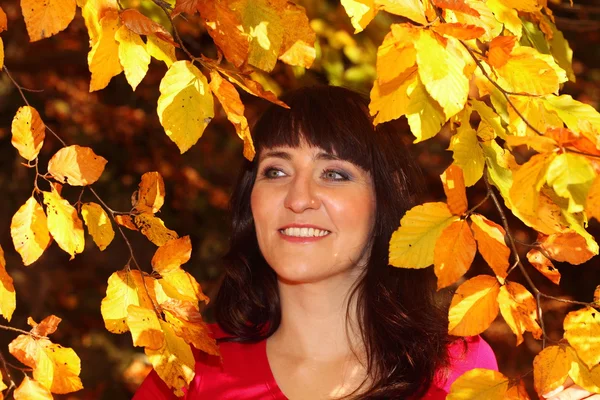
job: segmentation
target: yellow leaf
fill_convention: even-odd
[[[523,145],[527,145],[527,147],[533,149],[539,153],[543,153],[552,152],[558,148],[557,142],[553,139],[548,137],[542,136],[507,136],[506,141],[507,145],[511,147],[515,147]]]
[[[412,67],[397,77],[383,84],[375,81],[370,94],[370,102],[369,107],[371,115],[375,116],[374,123],[375,125],[393,120],[407,113],[410,102],[407,92],[413,84],[418,81],[418,76],[416,67]],[[441,125],[440,123],[434,135],[438,132]]]
[[[544,106],[544,101],[538,98],[529,96],[509,96],[512,103],[519,111],[522,116],[519,116],[512,106],[508,106],[509,122],[508,130],[518,136],[534,136],[539,135],[527,125],[523,119],[525,119],[538,131],[544,133],[550,128],[557,127],[562,127],[563,123],[559,117],[555,112],[547,110]]]
[[[448,207],[451,212],[455,215],[461,215],[467,211],[468,202],[467,204],[466,192],[463,173],[461,168],[455,165],[450,165],[441,176],[442,181],[445,194],[446,194]]]
[[[506,233],[504,229],[499,225],[479,214],[474,213],[470,217],[472,223],[472,227],[479,251],[485,260],[492,269],[496,275],[502,278],[506,278],[509,262],[510,250],[506,245],[504,237]]]
[[[465,220],[460,220],[454,222],[442,231],[440,236],[435,243],[434,254],[434,270],[437,277],[437,289],[451,285],[467,272],[472,263],[476,253],[476,243],[470,228]]]
[[[499,35],[503,28],[502,24],[496,19],[485,1],[473,0],[465,0],[461,2],[464,3],[471,9],[477,13],[454,11],[447,9],[445,11],[447,22],[456,23],[456,22],[465,24],[478,26],[484,29],[485,33],[478,39],[484,42],[488,42]]]
[[[530,47],[517,47],[514,48],[508,61],[501,67],[495,69],[501,79],[499,83],[505,90],[518,93],[525,93],[539,95],[544,95],[558,92],[560,84],[567,80],[566,74],[555,62],[552,56],[542,54]],[[531,79],[532,75],[537,78]]]
[[[250,39],[247,63],[269,73],[276,64],[283,41],[285,30],[280,14],[286,2],[280,0],[276,1],[260,0],[236,0],[229,4],[230,8],[238,14],[244,28],[244,32],[248,33]]]
[[[548,258],[545,257],[540,251],[536,249],[531,249],[527,254],[527,259],[539,272],[550,280],[554,283],[558,285],[560,282],[561,275],[560,273]]]
[[[2,8],[0,6],[0,32],[7,30],[7,18],[6,14]]]
[[[451,50],[452,46],[460,45],[456,39],[448,38],[448,45],[444,45],[429,31],[423,30],[415,44],[419,76],[431,97],[437,101],[443,108],[446,118],[452,117],[464,108],[469,92],[469,80],[463,71],[466,63],[457,53]]]
[[[0,37],[0,71],[3,69],[4,65],[4,47],[2,39]]]
[[[147,73],[150,61],[150,56],[146,49],[146,45],[138,34],[129,30],[126,26],[122,26],[115,32],[115,40],[119,43],[118,50],[119,61],[123,68],[128,82],[134,91]]]
[[[446,400],[504,400],[506,392],[508,389],[509,380],[504,375],[497,371],[480,368],[475,368],[464,373],[453,382]]]
[[[169,67],[177,60],[175,51],[175,47],[171,44],[159,38],[154,35],[147,36],[146,50],[150,56],[156,59],[164,62]]]
[[[596,218],[597,221],[600,221],[600,174],[594,181],[591,187],[587,196],[585,210],[588,218]]]
[[[592,393],[600,393],[600,367],[596,366],[590,370],[577,354],[574,348],[567,346],[566,351],[570,364],[569,375],[577,385],[581,386],[584,389]]]
[[[174,141],[182,154],[197,142],[202,135],[206,127],[214,115],[213,99],[210,92],[206,78],[190,61],[178,61],[173,63],[161,81],[160,86],[161,95],[158,100],[158,106],[157,110],[160,121],[170,139]]]
[[[88,147],[83,147],[76,145],[61,148],[61,149],[55,153],[48,163],[48,172],[52,174],[55,179],[64,184],[69,184],[73,186],[86,186],[95,183],[100,177],[108,160],[100,156],[96,155],[92,149]]]
[[[90,39],[90,47],[92,47],[98,42],[102,28],[101,25],[101,21],[107,12],[118,12],[117,0],[77,0],[78,4],[81,8],[82,13],[88,32]]]
[[[16,307],[16,294],[12,279],[6,270],[6,263],[2,247],[0,245],[0,313],[10,322],[13,313]]]
[[[570,366],[567,353],[562,346],[549,346],[542,350],[535,358],[533,363],[534,371],[534,386],[537,393],[542,394],[548,393],[563,385],[569,374]]]
[[[600,147],[600,135],[597,133],[600,132],[600,113],[594,109],[591,105],[580,102],[567,95],[559,96],[546,96],[543,104],[548,110],[556,112],[562,121],[564,121],[568,128],[575,132],[579,133],[591,140],[598,150]],[[582,129],[581,121],[587,121],[591,126],[591,130],[586,129]]]
[[[36,159],[43,144],[45,136],[45,126],[39,114],[35,108],[28,106],[24,106],[19,108],[12,122],[12,138],[11,143],[19,152],[21,156],[29,161]]]
[[[111,79],[123,71],[122,67],[119,60],[119,44],[115,39],[115,34],[118,28],[119,17],[117,12],[113,11],[107,11],[100,21],[98,38],[92,47],[88,55],[88,63],[91,74],[90,91],[91,92],[103,89],[107,86]]]
[[[142,212],[152,213],[153,214],[159,211],[163,204],[164,204],[165,192],[164,182],[162,176],[157,172],[147,172],[142,175],[138,190],[137,201],[134,205],[134,208]]]
[[[341,0],[341,3],[351,20],[352,25],[355,29],[355,33],[361,32],[371,21],[375,16],[377,12],[375,8],[374,0]]]
[[[175,389],[174,394],[181,397],[184,393],[182,389],[188,386],[194,376],[195,360],[191,348],[182,338],[178,337],[167,322],[159,321],[165,338],[163,346],[157,350],[146,348],[145,352],[154,369],[162,380],[166,383],[168,387]]]
[[[74,18],[76,9],[76,0],[49,0],[41,2],[37,0],[21,0],[21,7],[27,30],[31,42],[37,41],[51,36],[65,29]]]
[[[502,124],[502,121],[499,115],[491,108],[484,103],[484,102],[473,99],[470,99],[469,102],[473,109],[475,111],[479,114],[480,118],[485,122],[492,128],[496,135],[503,139],[507,137],[506,131]]]
[[[400,226],[393,234],[390,241],[389,250],[389,263],[395,267],[408,268],[424,268],[433,264],[435,243],[445,228],[458,218],[453,216],[445,203],[425,203],[425,204],[414,207],[406,213],[400,222]]]
[[[552,234],[545,238],[539,239],[541,246],[550,257],[555,260],[561,262],[567,262],[574,265],[578,265],[588,261],[590,259],[598,253],[594,249],[589,247],[585,238],[578,233],[572,230],[568,230],[564,232]]]
[[[244,146],[243,155],[251,162],[255,155],[255,150],[250,131],[247,119],[244,115],[244,106],[235,87],[229,82],[223,79],[217,71],[211,70],[210,75],[211,77],[210,88],[221,104],[226,114],[228,119],[234,126],[238,135],[244,142]]]
[[[123,25],[127,27],[129,31],[138,35],[144,35],[148,36],[153,35],[167,42],[173,46],[178,46],[176,42],[173,39],[170,33],[161,25],[155,22],[138,11],[132,8],[123,10],[120,14],[120,18]]]
[[[500,288],[500,292],[498,296],[498,302],[500,307],[500,311],[505,321],[517,337],[517,346],[523,342],[523,332],[530,331],[536,339],[540,339],[542,334],[541,328],[538,324],[536,310],[537,306],[534,296],[523,286],[515,282],[508,282]]]
[[[530,12],[535,12],[540,10],[542,6],[538,0],[498,0],[502,3],[507,7],[515,9],[519,11]]]
[[[484,34],[485,30],[478,26],[459,23],[443,23],[432,27],[432,30],[441,35],[450,36],[460,40],[469,40],[478,38]]]
[[[50,243],[50,235],[47,224],[47,219],[42,207],[37,202],[34,197],[30,197],[26,202],[14,215],[11,222],[11,235],[15,249],[21,256],[25,266],[29,265],[36,261],[43,253]]]
[[[279,100],[275,94],[269,90],[265,90],[261,83],[255,80],[246,77],[240,74],[233,74],[227,70],[220,69],[218,65],[213,64],[229,81],[237,85],[245,91],[255,96],[262,98],[285,108],[289,108],[286,104]],[[207,58],[203,60],[207,63]]]
[[[287,2],[280,14],[283,24],[288,28],[284,30],[283,40],[280,52],[279,59],[280,60],[290,65],[299,66],[305,68],[310,68],[316,57],[315,43],[316,39],[316,34],[311,28],[304,8],[291,2]]]
[[[127,308],[127,315],[126,322],[128,327],[131,332],[134,346],[145,347],[149,349],[160,349],[164,344],[164,335],[160,325],[159,318],[154,310],[138,306],[134,304],[130,304]]]
[[[215,339],[213,339],[209,331],[203,321],[201,314],[193,304],[189,302],[178,300],[170,300],[162,304],[162,307],[165,312],[166,319],[171,325],[177,335],[196,348],[209,354],[219,356],[219,350]]]
[[[183,264],[187,263],[191,256],[192,247],[189,235],[181,238],[171,240],[158,248],[153,257],[151,262],[154,271],[158,272],[160,274],[167,273],[178,268]]]
[[[112,241],[114,237],[114,231],[108,215],[100,205],[92,202],[83,204],[81,212],[85,223],[87,225],[89,234],[91,235],[94,241],[101,251],[105,249]]]
[[[15,389],[14,396],[14,400],[52,400],[53,397],[50,391],[38,382],[29,378],[28,376],[25,376],[18,388]]]
[[[448,330],[451,335],[462,336],[470,336],[479,334],[489,327],[491,323],[497,316],[499,309],[497,298],[500,288],[500,286],[496,278],[486,275],[479,275],[470,279],[459,286],[454,295],[449,310],[449,326]]]
[[[588,193],[596,177],[594,168],[588,159],[579,155],[565,152],[555,157],[549,165],[547,170],[546,177],[548,184],[553,188],[557,195],[568,199],[568,212],[575,213],[583,211]]]
[[[508,7],[499,0],[487,0],[486,4],[493,13],[495,17],[499,22],[503,23],[505,28],[514,35],[521,39],[522,31],[522,23],[518,15],[518,12],[513,8]]]
[[[597,339],[600,335],[600,315],[598,310],[590,307],[586,307],[579,310],[568,313],[564,321],[564,337],[568,340],[570,345],[576,350],[578,355],[590,369],[600,363],[600,344]]]
[[[416,138],[414,144],[435,136],[447,120],[441,107],[428,93],[425,87],[417,75],[415,80],[411,82],[407,90],[409,101],[406,112],[406,115],[411,131]]]
[[[470,127],[468,116],[462,120],[462,125],[457,129],[457,133],[452,136],[450,142],[449,150],[453,151],[453,158],[456,165],[462,168],[464,176],[465,186],[473,186],[482,176],[485,163],[483,152],[479,144],[476,131]]]
[[[376,66],[377,68],[377,81],[381,86],[391,81],[400,76],[410,68],[414,66],[416,62],[416,51],[414,46],[414,42],[419,36],[419,30],[410,24],[393,24],[390,31],[385,37],[383,42],[378,49]]]
[[[178,238],[177,233],[165,227],[164,222],[159,218],[152,215],[153,214],[142,213],[134,217],[134,222],[142,234],[143,234],[153,243],[158,246],[162,246],[167,242],[172,239]]]
[[[126,332],[130,329],[127,324],[128,309],[129,305],[139,306],[153,310],[152,298],[154,291],[154,279],[147,276],[142,277],[139,271],[134,271],[125,269],[114,273],[109,277],[106,294],[101,303],[101,311],[105,324],[107,330],[113,333],[121,333]]]
[[[375,6],[393,14],[402,16],[423,25],[427,24],[424,7],[422,2],[418,0],[375,0]]]
[[[61,249],[71,255],[71,261],[76,254],[82,252],[84,248],[84,235],[83,224],[77,213],[76,209],[66,200],[62,198],[54,188],[51,192],[43,192],[44,202],[47,207],[47,225],[49,231]]]
[[[538,215],[539,192],[546,181],[546,173],[548,166],[556,155],[552,153],[541,153],[533,156],[513,174],[513,182],[508,194],[511,202],[511,208],[516,209],[522,214],[529,216],[534,216]]]
[[[192,275],[180,268],[177,268],[161,274],[162,278],[159,282],[166,297],[161,296],[162,293],[157,293],[157,297],[160,303],[165,300],[172,299],[187,301],[197,305],[200,300],[208,303],[209,299],[202,291],[201,287],[194,277]]]
[[[557,63],[566,73],[569,80],[575,82],[576,78],[572,66],[572,60],[573,52],[561,31],[557,29],[555,24],[548,18],[544,16],[544,19],[549,26],[552,32],[552,36],[549,40],[551,53]]]

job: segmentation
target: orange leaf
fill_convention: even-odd
[[[74,18],[76,9],[76,0],[48,0],[44,1],[34,0],[21,0],[21,8],[27,30],[31,42],[37,41],[51,36],[65,29]]]
[[[535,358],[533,363],[534,369],[534,386],[537,393],[541,395],[552,391],[556,389],[564,383],[568,376],[570,368],[570,364],[568,361],[568,355],[562,346],[549,346],[542,350]]]
[[[439,34],[444,35],[451,36],[461,40],[469,40],[478,38],[484,34],[486,30],[481,27],[473,25],[462,23],[443,23],[432,28],[432,29]]]
[[[585,210],[588,218],[596,218],[597,221],[600,221],[600,174],[594,181],[587,196]]]
[[[476,254],[476,243],[470,228],[466,220],[460,220],[454,222],[442,231],[441,235],[436,242],[434,250],[434,269],[435,273],[438,278],[437,283],[438,290],[455,282],[463,275],[467,272]]]
[[[284,30],[283,40],[280,51],[279,59],[288,64],[306,68],[310,68],[316,57],[315,43],[316,35],[310,26],[309,20],[303,7],[297,5],[292,2],[287,2],[280,14],[282,19],[288,28]]]
[[[573,231],[570,230],[563,233],[556,233],[542,239],[541,244],[542,247],[552,259],[561,262],[567,262],[574,265],[578,265],[587,261],[595,255],[587,246],[587,243],[584,237]]]
[[[523,342],[523,338],[522,334],[526,331],[530,331],[536,339],[541,339],[542,331],[536,319],[537,313],[536,314],[537,305],[533,295],[523,286],[515,282],[508,282],[500,288],[500,292],[498,296],[498,302],[500,307],[500,311],[505,321],[517,337],[517,346]]]
[[[502,278],[506,278],[509,262],[510,250],[505,243],[505,230],[499,225],[479,214],[472,214],[470,217],[473,223],[472,227],[479,251],[485,260],[496,274]]]
[[[130,215],[117,215],[116,214],[115,219],[118,225],[123,226],[131,230],[138,231],[138,229],[135,225]]]
[[[184,237],[171,240],[158,248],[153,257],[151,263],[154,270],[155,271],[161,274],[168,273],[174,269],[178,269],[181,265],[187,263],[191,256],[192,247],[189,235]]]
[[[28,376],[25,376],[18,388],[15,389],[14,396],[14,400],[52,400],[53,398],[51,392],[38,382],[29,378]]]
[[[139,35],[155,35],[159,38],[171,44],[176,47],[180,47],[173,39],[170,33],[161,25],[153,21],[135,9],[127,9],[120,13],[120,17],[122,22],[129,30],[138,34]]]
[[[488,53],[488,63],[495,68],[499,68],[506,64],[515,45],[517,40],[517,36],[498,36],[491,41]]]
[[[137,202],[132,206],[137,210],[154,214],[154,213],[158,212],[164,203],[165,191],[164,182],[161,175],[157,172],[147,172],[142,175],[138,191],[138,197]]]
[[[54,315],[50,315],[43,320],[38,324],[30,317],[28,317],[27,322],[32,327],[31,332],[37,335],[42,336],[47,336],[53,333],[57,330],[58,325],[62,319]]]
[[[462,168],[452,163],[444,172],[441,176],[441,178],[443,185],[444,191],[447,197],[447,202],[449,210],[455,215],[463,215],[467,210],[467,204],[466,192]]]
[[[6,30],[7,30],[7,17],[3,9],[0,6],[0,33]]]
[[[565,318],[563,323],[565,332],[564,337],[568,340],[570,345],[575,349],[580,359],[591,369],[600,363],[600,343],[598,339],[600,336],[600,312],[594,308],[590,307],[586,307],[578,310],[569,312]]]
[[[531,400],[526,390],[523,380],[519,380],[517,383],[512,386],[511,385],[505,395],[505,400]]]
[[[161,304],[161,306],[165,312],[167,322],[170,322],[176,334],[185,340],[189,344],[200,350],[212,355],[219,356],[219,350],[216,341],[211,335],[205,324],[199,311],[195,308],[191,302],[179,300],[171,299]]]
[[[461,12],[475,17],[479,17],[480,13],[476,10],[471,7],[463,0],[433,0],[434,5],[444,9],[448,9]]]
[[[546,258],[540,251],[536,249],[531,249],[527,254],[527,258],[530,263],[542,274],[554,283],[558,285],[560,283],[561,275],[559,271],[555,268],[550,259]]]
[[[546,180],[545,176],[548,166],[555,156],[555,153],[541,153],[533,156],[513,174],[513,183],[509,191],[510,204],[522,214],[529,217],[538,217],[540,213],[539,208],[540,196],[539,192]]]
[[[61,183],[68,184],[74,186],[84,186],[93,184],[99,179],[104,170],[107,160],[102,157],[95,154],[92,148],[73,145],[61,149],[57,151],[48,163],[48,172]]]
[[[491,323],[497,316],[499,309],[499,305],[497,299],[500,288],[500,286],[496,278],[486,275],[478,275],[459,286],[452,299],[449,311],[449,332],[451,335],[464,336],[470,336],[479,334],[489,327]]]

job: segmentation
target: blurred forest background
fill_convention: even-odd
[[[169,228],[192,239],[192,259],[184,267],[198,279],[207,295],[212,298],[218,290],[222,268],[220,259],[228,247],[228,197],[242,159],[242,144],[222,111],[218,113],[198,143],[183,155],[165,134],[156,114],[159,82],[166,69],[164,63],[152,62],[149,73],[133,93],[121,73],[103,91],[88,93],[90,74],[87,63],[88,39],[84,21],[79,14],[64,32],[35,43],[29,43],[18,0],[2,0],[2,7],[8,15],[8,31],[3,34],[6,56],[5,63],[20,86],[38,91],[25,93],[31,105],[40,111],[43,120],[68,143],[91,147],[108,161],[104,174],[94,188],[113,210],[128,211],[131,207],[131,197],[143,173],[156,170],[165,178],[167,196],[160,215]],[[12,243],[9,231],[12,216],[31,194],[35,171],[23,167],[17,152],[10,144],[10,125],[17,109],[24,104],[19,93],[4,73],[0,74],[0,242],[6,253],[8,273],[14,278],[17,294],[17,308],[10,325],[27,330],[27,315],[39,321],[52,313],[64,319],[53,338],[55,342],[74,348],[81,359],[84,390],[57,398],[127,400],[150,369],[140,349],[133,348],[130,335],[116,335],[106,331],[100,312],[100,301],[105,295],[108,276],[127,264],[128,254],[124,241],[119,238],[103,253],[88,239],[85,251],[73,260],[56,246],[51,246],[37,263],[25,268]],[[376,51],[391,23],[401,19],[381,12],[364,32],[355,36],[349,20],[338,1],[304,0],[296,2],[305,7],[318,38],[317,61],[309,71],[279,63],[272,73],[254,76],[267,88],[279,94],[296,87],[326,82],[352,88],[365,94],[369,93],[375,74]],[[556,23],[573,48],[576,83],[569,82],[562,92],[600,108],[600,2],[596,0],[578,0],[572,8],[567,2],[549,4],[556,16]],[[516,348],[514,335],[500,317],[484,335],[495,351],[502,371],[509,377],[527,373],[540,344],[527,333],[523,344]],[[429,183],[428,200],[439,200],[444,196],[438,177],[451,162],[451,153],[447,151],[449,136],[445,130],[434,139],[415,145],[405,123],[402,135],[425,172]],[[531,274],[539,288],[549,294],[569,296],[573,299],[589,301],[600,278],[600,265],[597,256],[585,265],[559,267],[562,275],[561,292],[537,272]],[[197,17],[175,19],[183,41],[193,54],[216,57],[215,47]],[[546,304],[545,323],[550,336],[560,337],[563,317],[570,309],[566,303]],[[150,259],[156,248],[138,232],[126,231],[138,260],[150,272]],[[121,0],[126,7],[136,7],[169,27],[161,11],[148,0]],[[268,105],[266,101],[241,94],[250,123]],[[43,166],[61,146],[52,135],[48,135],[39,157]],[[535,240],[532,232],[514,218],[511,223],[517,239],[530,244]],[[481,182],[468,190],[472,205],[486,194]],[[81,189],[65,186],[63,195],[74,203]],[[0,331],[0,347],[5,348],[15,333]],[[468,276],[487,269],[479,255]],[[485,215],[499,221],[490,202],[480,210]],[[600,228],[595,220],[589,228],[596,238],[600,238]],[[91,194],[87,190],[81,200],[92,201]],[[205,311],[206,319],[211,322],[210,304]],[[6,352],[8,363],[15,360]],[[522,257],[528,248],[521,245]]]

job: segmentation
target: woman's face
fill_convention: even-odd
[[[265,149],[261,152],[258,164],[258,172],[251,196],[251,208],[256,228],[258,244],[265,259],[278,275],[279,279],[291,283],[303,283],[316,282],[343,274],[354,277],[364,263],[367,251],[366,247],[373,229],[375,210],[375,195],[371,175],[351,162],[345,161],[319,148],[303,144],[299,147],[280,147]]]

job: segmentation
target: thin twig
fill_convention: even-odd
[[[24,101],[27,106],[31,106],[30,105],[23,92],[23,90],[21,86],[16,82],[10,73],[5,64],[3,67],[3,69],[4,71],[12,82],[15,87],[16,87]]]
[[[477,209],[486,202],[490,197],[489,191],[482,201],[481,201],[476,205],[470,209],[466,212],[466,216],[468,216],[470,215]]]
[[[48,337],[45,336],[41,336],[27,331],[12,327],[3,325],[0,325],[0,329],[2,329],[12,331],[19,333],[28,335],[38,339],[43,339]]]
[[[8,391],[4,394],[8,399],[8,394],[15,386],[16,388],[16,384],[12,378],[12,377],[8,368],[7,363],[1,351],[0,354],[0,361],[2,364],[2,368],[5,374],[7,379],[8,379],[10,384],[9,383]]]

